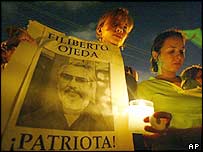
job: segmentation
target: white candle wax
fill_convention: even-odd
[[[144,120],[145,117],[150,116],[154,113],[154,109],[153,104],[151,101],[140,99],[136,99],[138,100],[134,100],[130,101],[129,110],[128,108],[129,120],[128,118],[129,124],[129,130],[135,133],[148,134],[150,134],[150,132],[146,132],[144,129],[144,126],[149,125],[151,124],[149,123],[145,123]]]

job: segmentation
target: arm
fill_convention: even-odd
[[[155,112],[153,116],[156,118],[157,118],[157,122],[158,124],[160,123],[160,119],[165,119],[166,125],[165,129],[161,130],[157,129],[154,127],[150,126],[146,126],[145,129],[145,130],[153,133],[149,135],[142,135],[144,136],[144,140],[147,147],[151,147],[153,149],[158,150],[162,149],[165,150],[169,149],[168,150],[181,148],[182,149],[188,149],[189,144],[194,143],[201,145],[201,131],[202,127],[197,127],[181,129],[175,128],[170,128],[170,122],[172,118],[172,117],[170,113],[160,112]],[[150,122],[149,117],[148,117],[143,121],[148,122]]]

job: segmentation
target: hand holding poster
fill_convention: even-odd
[[[39,23],[35,21],[29,21],[28,31],[32,37],[36,39],[39,43],[38,47],[29,47],[29,44],[21,43],[17,49],[15,54],[16,58],[25,52],[30,52],[29,61],[22,64],[27,68],[21,72],[24,77],[18,84],[18,89],[11,95],[15,97],[9,99],[12,103],[8,111],[11,113],[11,116],[6,116],[9,122],[3,124],[6,128],[3,133],[3,139],[2,144],[3,150],[93,150],[101,151],[106,150],[110,151],[123,150],[133,150],[132,136],[128,129],[128,115],[125,110],[128,108],[128,99],[124,71],[123,61],[119,49],[111,44],[106,44],[98,42],[82,40],[71,36],[66,35]],[[18,62],[15,64],[8,65],[7,70],[10,71],[17,67],[22,68]],[[7,103],[8,98],[3,94],[3,103]],[[7,84],[4,84],[5,89],[7,89]]]

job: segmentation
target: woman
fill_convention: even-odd
[[[202,94],[200,90],[194,97],[193,90],[188,90],[186,91],[181,88],[181,77],[177,76],[177,73],[183,64],[185,59],[185,38],[180,31],[175,29],[171,29],[159,34],[155,39],[152,46],[151,51],[151,58],[152,72],[156,73],[155,77],[151,78],[150,80],[146,80],[138,84],[137,93],[137,98],[149,100],[153,102],[154,106],[155,112],[162,112],[167,114],[171,114],[172,118],[169,115],[167,125],[170,128],[160,131],[150,126],[146,126],[145,130],[154,132],[163,133],[158,136],[145,136],[145,140],[148,145],[152,144],[152,149],[157,150],[185,149],[188,149],[189,144],[194,143],[201,143],[201,136],[202,114]],[[149,119],[144,120],[149,122]],[[151,137],[156,137],[152,140]]]

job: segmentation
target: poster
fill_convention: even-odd
[[[90,41],[82,40],[72,36],[67,36],[63,33],[59,32],[36,21],[29,21],[28,30],[29,34],[37,40],[37,46],[24,42],[19,45],[10,63],[2,74],[2,109],[4,109],[2,113],[2,134],[2,150],[16,150],[20,151],[25,150],[45,150],[70,151],[74,150],[103,151],[110,151],[133,150],[133,145],[132,134],[128,129],[128,114],[126,110],[128,107],[128,98],[122,57],[118,48],[110,44],[106,44],[95,41]],[[22,54],[29,54],[25,60],[22,56]]]

